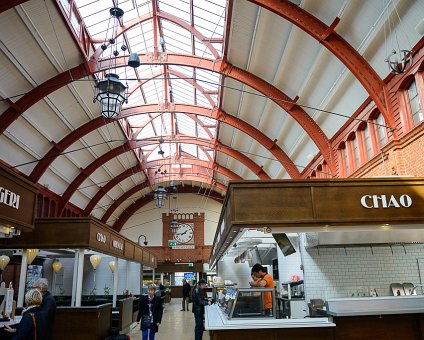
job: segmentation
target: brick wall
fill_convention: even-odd
[[[382,148],[381,153],[372,158],[372,159],[349,177],[355,178],[363,178],[379,176],[390,176],[394,175],[405,176],[413,176],[420,177],[424,176],[424,124],[421,124],[411,131],[398,141],[392,141]]]

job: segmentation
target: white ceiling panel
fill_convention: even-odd
[[[16,169],[21,172],[27,175],[31,173],[37,162],[34,162],[35,160],[33,156],[18,145],[19,141],[17,140],[14,141],[13,136],[8,133],[0,135],[0,157],[3,161],[12,166],[17,166]]]

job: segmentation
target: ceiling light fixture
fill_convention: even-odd
[[[389,37],[385,37],[386,49],[387,47],[387,41],[390,37],[391,42],[390,43],[392,51],[387,57],[385,61],[388,65],[390,70],[396,74],[401,74],[405,73],[407,66],[412,64],[412,51],[408,49],[402,48],[399,43],[398,30],[401,30],[404,35],[405,35],[406,39],[405,41],[409,41],[406,33],[403,29],[402,21],[396,7],[396,5],[393,1],[389,0],[386,5],[385,9],[387,14],[386,20],[388,27],[389,33]],[[396,19],[391,18],[391,11],[393,11],[393,16],[399,21],[399,25],[395,24]],[[386,35],[386,22],[383,27]]]
[[[124,11],[120,8],[116,6],[111,8],[109,11],[110,15],[108,24],[108,28],[106,32],[106,39],[110,45],[110,62],[109,69],[106,70],[104,78],[98,81],[93,102],[99,101],[101,105],[101,115],[109,119],[115,118],[120,112],[121,106],[124,102],[128,103],[127,99],[128,95],[127,91],[128,86],[119,81],[119,77],[116,73],[116,59],[120,53],[119,49],[124,53],[127,49],[127,47],[123,41],[122,44],[118,49],[118,41],[117,36],[120,20],[124,15]],[[106,51],[108,47],[104,42],[101,46],[103,51]],[[108,33],[112,34],[110,38],[108,38]]]
[[[155,204],[157,208],[162,208],[164,204],[167,197],[167,191],[162,187],[164,186],[159,186],[154,192],[154,198]]]

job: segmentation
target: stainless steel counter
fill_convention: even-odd
[[[287,328],[299,328],[322,327],[335,327],[335,324],[329,321],[328,318],[315,318],[293,319],[256,318],[236,319],[228,320],[224,314],[216,304],[205,307],[205,330],[223,330],[246,329],[264,329]]]
[[[354,298],[330,299],[326,301],[326,308],[327,314],[334,316],[350,316],[373,315],[403,314],[420,313],[424,313],[424,296],[418,296],[375,297],[364,298]]]

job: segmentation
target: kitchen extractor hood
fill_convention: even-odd
[[[349,231],[321,232],[305,233],[305,247],[309,248],[325,246],[344,246],[348,245],[353,246],[388,245],[393,244],[424,244],[424,229],[392,230],[383,230],[385,229],[377,231]]]

